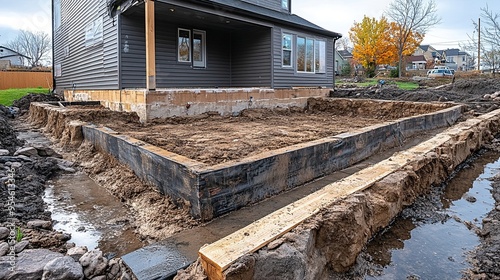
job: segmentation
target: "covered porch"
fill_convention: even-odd
[[[158,88],[209,88],[250,87],[273,88],[272,27],[265,24],[254,22],[229,12],[178,1],[148,1],[123,9],[120,18],[120,30],[119,35],[121,52],[120,63],[120,89],[143,88],[151,90]]]

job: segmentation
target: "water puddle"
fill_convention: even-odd
[[[371,260],[375,267],[364,279],[462,279],[462,272],[470,266],[466,260],[466,254],[479,244],[479,239],[470,228],[471,224],[481,227],[482,220],[494,207],[494,201],[490,192],[492,182],[488,180],[500,171],[500,163],[499,154],[489,152],[472,161],[452,179],[448,183],[442,192],[433,199],[423,199],[417,202],[415,206],[405,210],[387,231],[377,237],[368,244],[365,252]]]
[[[114,196],[98,185],[84,173],[79,172],[74,174],[66,174],[60,175],[47,183],[44,196],[44,200],[52,214],[51,217],[54,221],[54,230],[70,233],[72,237],[70,241],[79,246],[86,246],[89,250],[98,248],[108,257],[120,256],[145,246],[129,226],[129,219],[133,217],[127,208]],[[18,138],[24,140],[32,145],[50,146],[51,142],[40,132],[19,124],[18,129]]]
[[[110,257],[120,256],[144,246],[138,237],[128,225],[129,217],[133,217],[118,199],[98,185],[84,173],[61,175],[49,182],[46,188],[44,199],[48,206],[48,210],[52,212],[52,218],[54,222],[54,229],[60,231],[71,234],[72,238],[69,242],[73,242],[79,246],[86,246],[90,250],[98,247],[104,254]]]

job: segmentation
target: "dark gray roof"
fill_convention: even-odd
[[[354,56],[348,51],[346,50],[338,50],[338,53],[344,58],[350,58]]]
[[[243,12],[250,13],[254,16],[259,17],[263,17],[283,24],[283,23],[306,29],[313,30],[322,34],[327,35],[333,37],[341,37],[342,35],[338,33],[327,30],[304,19],[294,14],[290,14],[285,12],[281,12],[266,8],[242,1],[238,0],[203,0],[194,2],[211,2],[237,9]]]
[[[429,45],[420,45],[420,48],[425,52],[429,50],[427,49],[431,46]]]
[[[448,56],[458,56],[459,54],[459,49],[448,49],[444,51],[447,57]]]

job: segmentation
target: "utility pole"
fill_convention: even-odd
[[[480,18],[478,18],[478,71],[482,70],[480,68],[480,41],[481,35]]]

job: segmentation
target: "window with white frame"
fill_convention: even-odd
[[[286,10],[289,10],[289,1],[291,0],[282,0],[282,8]]]
[[[297,39],[297,72],[316,73],[326,73],[326,41],[317,40],[310,38],[298,36]]]
[[[202,68],[206,67],[207,60],[206,47],[206,32],[201,30],[194,30],[178,28],[178,61],[181,62],[192,63],[192,67]]]
[[[194,30],[193,33],[193,66],[198,67],[206,67],[206,42],[205,38],[206,36],[206,32],[204,31],[198,30]]]
[[[58,30],[61,24],[61,0],[54,0],[53,3],[53,18],[54,16],[53,22],[54,26],[54,30]]]
[[[326,43],[325,41],[315,40],[315,73],[325,73],[326,71]]]
[[[88,23],[85,29],[85,47],[92,47],[100,44],[103,43],[103,18],[101,17],[89,23]]]
[[[283,33],[282,50],[282,66],[285,67],[292,67],[292,35],[290,34]]]
[[[181,62],[191,62],[191,31],[186,29],[183,29],[179,28],[178,31],[178,61]]]

